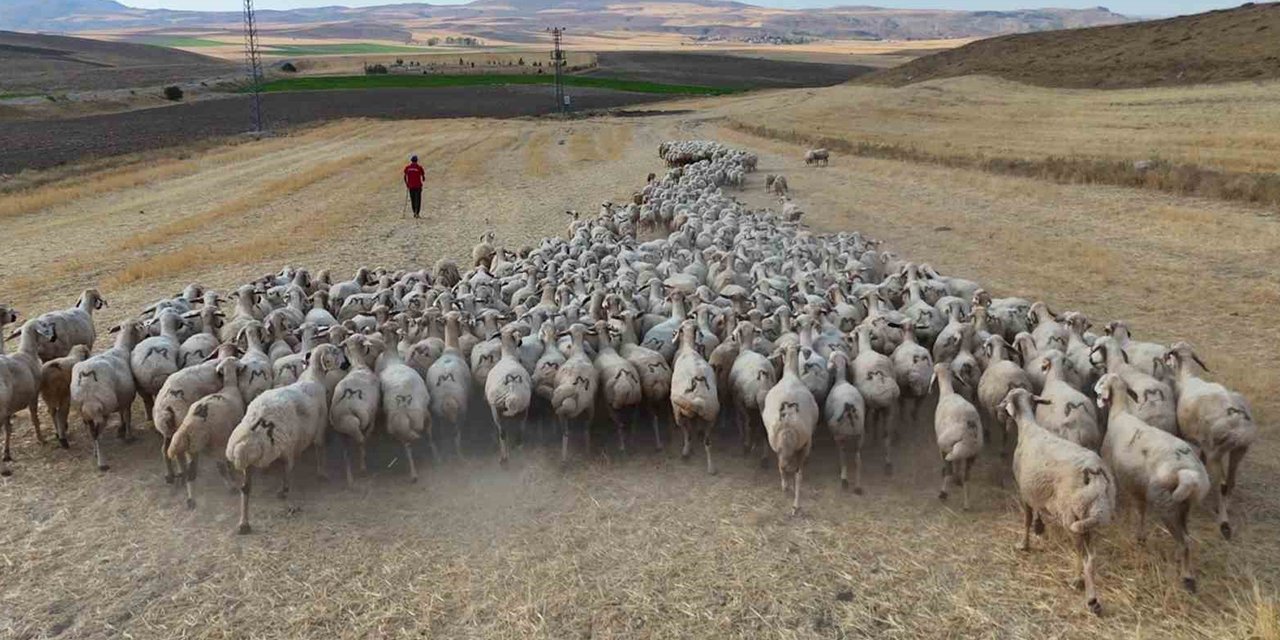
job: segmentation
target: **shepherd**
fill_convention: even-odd
[[[412,155],[409,164],[403,169],[403,179],[408,191],[408,195],[410,200],[414,218],[420,218],[422,195],[425,176],[425,170],[419,163],[419,159],[417,155]]]

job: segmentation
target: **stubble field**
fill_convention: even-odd
[[[500,242],[517,247],[565,229],[564,209],[592,210],[604,199],[622,201],[660,166],[654,151],[664,138],[711,137],[761,154],[761,172],[786,173],[815,230],[862,230],[909,257],[985,283],[999,295],[1024,294],[1098,319],[1129,319],[1139,339],[1192,341],[1220,380],[1250,397],[1264,436],[1245,463],[1233,511],[1241,532],[1230,544],[1221,540],[1205,510],[1192,515],[1201,566],[1201,594],[1190,597],[1177,585],[1172,541],[1161,531],[1139,550],[1128,516],[1104,532],[1098,578],[1107,615],[1091,617],[1069,586],[1071,562],[1067,540],[1052,530],[1029,555],[1013,551],[1020,527],[1007,472],[994,454],[980,460],[971,512],[935,500],[937,467],[929,424],[912,427],[893,478],[869,464],[865,497],[840,492],[833,456],[820,451],[806,475],[806,513],[789,519],[775,473],[759,470],[724,439],[717,448],[722,474],[713,478],[669,452],[616,456],[612,442],[562,473],[548,450],[527,446],[504,471],[488,452],[423,468],[423,483],[410,486],[393,452],[375,452],[374,472],[351,489],[314,482],[306,471],[287,505],[259,492],[255,535],[233,536],[236,502],[211,472],[201,475],[194,513],[163,482],[156,437],[106,445],[112,471],[94,471],[84,429],[73,428],[71,451],[37,445],[23,418],[15,441],[16,475],[0,482],[0,629],[11,637],[513,637],[1278,637],[1276,588],[1280,581],[1280,455],[1271,427],[1280,408],[1273,358],[1280,332],[1266,311],[1280,302],[1280,241],[1275,220],[1250,207],[1130,189],[1058,184],[936,166],[836,156],[828,168],[804,169],[797,145],[750,136],[725,126],[745,99],[711,100],[702,114],[568,122],[452,120],[400,123],[347,120],[286,137],[198,151],[183,159],[143,159],[67,196],[57,181],[22,195],[31,206],[0,207],[4,298],[31,314],[68,305],[82,287],[98,285],[113,306],[99,318],[100,328],[193,280],[221,290],[288,263],[347,274],[359,265],[409,267],[465,256],[481,230],[496,228]],[[416,151],[427,166],[426,221],[405,218],[398,169]],[[765,206],[757,173],[741,198]]]

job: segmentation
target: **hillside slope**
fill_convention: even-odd
[[[900,85],[932,79],[972,75],[988,75],[1044,86],[1087,88],[1111,88],[1176,85],[1274,78],[1280,77],[1280,3],[1249,4],[1233,9],[1127,24],[996,37],[917,59],[907,64],[866,76],[868,82]]]
[[[392,32],[397,41],[410,32],[476,36],[488,41],[525,42],[544,37],[549,18],[575,33],[606,32],[677,34],[701,40],[812,39],[930,39],[974,37],[1125,22],[1128,18],[1100,7],[1088,9],[1036,9],[1001,11],[967,11],[900,9],[854,6],[792,10],[721,0],[475,0],[467,4],[441,5],[415,2],[366,7],[328,6],[258,12],[259,24],[265,34],[287,34],[307,26],[360,34]],[[134,9],[109,0],[0,0],[0,28],[68,32],[108,29],[240,28],[240,13]]]
[[[147,45],[95,40],[83,38],[0,31],[0,85],[7,91],[35,90],[41,92],[108,89],[145,86],[184,81],[234,72],[237,66],[221,60],[179,50]]]

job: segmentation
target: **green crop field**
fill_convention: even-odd
[[[175,36],[141,36],[143,37],[131,38],[129,42],[173,48],[193,48],[204,47],[225,46],[235,43],[224,42],[202,38]]]
[[[269,82],[263,88],[269,92],[327,90],[351,90],[385,88],[420,88],[517,84],[550,84],[554,81],[551,75],[490,74],[431,75],[388,75],[344,76],[319,76],[281,79]],[[745,89],[666,84],[606,78],[568,75],[564,77],[565,86],[599,88],[633,92],[680,95],[720,95],[740,92]]]
[[[301,56],[314,55],[371,54],[392,53],[422,53],[430,50],[426,48],[372,43],[334,43],[336,44],[268,45],[264,46],[263,53],[267,55]]]

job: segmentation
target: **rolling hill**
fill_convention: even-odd
[[[185,81],[235,72],[238,67],[224,61],[184,51],[149,45],[103,41],[84,38],[0,31],[0,84],[7,93],[33,90],[43,93],[71,90],[115,89],[121,87],[138,87]]]
[[[1249,3],[1237,8],[1165,19],[1101,27],[1004,36],[978,41],[962,47],[922,57],[908,63],[867,76],[867,82],[901,85],[933,79],[971,75],[987,75],[1044,86],[1087,88],[1112,88],[1175,85],[1280,78],[1280,3],[1253,4]]]
[[[412,31],[462,34],[508,42],[526,42],[541,35],[550,22],[578,31],[664,33],[706,40],[835,39],[928,39],[974,37],[1125,22],[1127,18],[1101,7],[1081,10],[1045,9],[1002,11],[973,11],[915,10],[852,6],[797,10],[777,9],[724,0],[476,0],[459,6],[412,3],[356,8],[333,6],[287,10],[261,10],[258,17],[265,33],[297,33],[299,29],[322,28],[321,33],[376,33],[409,39]],[[0,29],[72,32],[100,29],[240,28],[240,13],[134,9],[110,0],[0,0]]]

